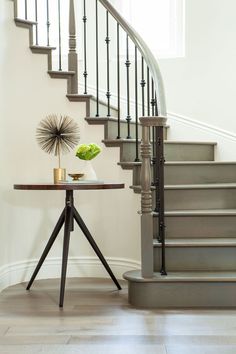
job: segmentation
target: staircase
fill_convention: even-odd
[[[106,27],[107,89],[105,100],[101,99],[98,76],[99,70],[97,72],[95,96],[87,92],[86,50],[84,50],[85,60],[84,81],[84,94],[78,93],[78,73],[76,47],[74,2],[70,0],[70,30],[69,34],[70,46],[68,70],[57,69],[53,68],[53,53],[57,46],[41,45],[35,42],[38,20],[18,17],[18,0],[13,0],[16,26],[29,29],[29,44],[32,52],[38,54],[46,54],[48,58],[48,73],[53,79],[67,79],[67,98],[72,102],[86,105],[86,121],[96,129],[96,125],[104,125],[104,136],[100,138],[107,148],[120,148],[120,158],[118,164],[124,169],[132,171],[132,192],[142,194],[142,270],[126,272],[124,276],[129,285],[129,302],[133,305],[139,307],[235,307],[236,301],[236,162],[219,162],[214,160],[216,142],[168,141],[168,128],[161,119],[166,116],[163,84],[159,71],[151,54],[138,35],[106,0],[95,1],[96,11],[98,4],[105,10],[107,23],[109,16],[116,22],[118,39],[121,28],[128,34],[126,43],[128,48],[128,39],[135,43],[135,71],[134,76],[136,88],[138,78],[137,67],[141,68],[141,86],[135,93],[133,108],[135,120],[131,119],[131,106],[129,79],[130,56],[128,51],[126,63],[127,76],[126,101],[122,106],[120,95],[120,83],[118,79],[117,104],[113,102],[111,97],[109,77],[111,70],[109,66],[109,26]],[[162,167],[157,158],[156,141],[164,137],[165,164],[164,168],[165,184],[164,189],[163,214],[160,200],[161,184],[154,183],[161,172]],[[84,47],[86,47],[88,31],[86,31],[87,12],[84,1]],[[118,55],[117,76],[119,78],[119,46],[117,46]],[[141,61],[137,62],[137,49],[141,51]],[[146,114],[146,118],[139,124],[138,117]],[[144,59],[147,71],[144,78]],[[96,28],[98,28],[98,16],[96,12]],[[164,220],[161,228],[160,217]],[[98,59],[96,65],[98,70]],[[152,133],[150,138],[150,128]]]

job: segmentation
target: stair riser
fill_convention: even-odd
[[[235,307],[236,289],[236,283],[226,282],[185,282],[147,283],[135,282],[129,281],[129,300],[130,304],[136,307],[155,308],[184,308],[189,307],[193,308],[206,307]]]
[[[228,165],[206,165],[183,165],[175,166],[165,165],[165,185],[182,184],[193,184],[216,183],[236,183],[236,164]],[[140,185],[140,174],[141,166],[135,166],[133,169],[133,185]]]
[[[107,107],[105,103],[103,105],[100,101],[99,106],[99,116],[104,117],[106,117],[108,113],[108,111]],[[97,112],[96,111],[96,101],[91,99],[90,102],[90,115],[88,116],[95,117]],[[116,117],[118,116],[118,112],[115,108],[114,110],[111,106],[110,113],[110,114],[112,117]]]
[[[111,121],[110,121],[106,124],[105,129],[105,136],[104,134],[105,139],[116,139],[118,135],[118,126],[117,122]],[[120,137],[124,139],[125,138],[127,138],[127,123],[125,122],[121,122],[120,125]],[[131,138],[135,139],[136,133],[136,128],[134,123],[131,123],[130,126],[130,132]],[[140,125],[138,125],[138,135],[140,139],[142,133],[141,131],[142,129]],[[164,139],[167,140],[167,129],[169,128],[165,128],[164,131]]]
[[[236,223],[236,216],[168,216],[165,218],[166,226],[166,237],[171,238],[202,238],[206,237],[209,238],[213,237],[218,238],[223,237],[228,238],[235,237]],[[158,218],[154,217],[154,235],[157,235],[157,219]]]
[[[196,189],[188,190],[184,189],[180,190],[165,190],[165,204],[166,210],[196,210],[219,209],[232,209],[236,208],[236,189],[225,189]]]
[[[214,146],[209,144],[210,145],[204,144],[205,145],[195,144],[183,144],[180,143],[176,144],[165,144],[165,160],[168,161],[214,161]],[[126,162],[135,160],[135,156],[136,148],[135,143],[129,142],[131,143],[123,143],[121,147],[121,151],[120,160]],[[140,148],[140,143],[139,146]]]
[[[166,247],[166,267],[168,271],[195,271],[199,270],[214,271],[232,271],[236,269],[236,247],[212,247],[207,246],[203,247]],[[161,249],[158,247],[154,247],[154,270],[158,272],[160,270],[161,254]]]

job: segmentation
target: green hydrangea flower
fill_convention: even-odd
[[[82,144],[77,147],[76,152],[76,156],[81,159],[84,160],[91,160],[95,158],[101,151],[101,148],[96,144],[93,143],[89,144]]]

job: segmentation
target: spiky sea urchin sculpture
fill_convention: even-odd
[[[58,119],[57,115],[53,114],[48,116],[40,122],[38,127],[36,131],[36,138],[39,145],[45,152],[58,156],[59,164],[59,169],[61,164],[61,153],[67,153],[78,144],[80,138],[79,133],[79,127],[77,123],[71,118],[67,116],[61,116]]]

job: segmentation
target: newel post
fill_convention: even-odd
[[[70,0],[69,15],[69,43],[68,64],[68,70],[70,71],[74,71],[75,73],[69,82],[68,86],[68,93],[75,94],[79,93],[78,92],[78,62],[76,50],[76,26],[75,17],[74,0]]]
[[[140,120],[142,127],[141,158],[142,156],[141,177],[141,272],[143,278],[149,278],[153,277],[154,266],[153,255],[153,215],[152,204],[153,206],[152,198],[151,183],[152,179],[151,168],[151,154],[150,131],[150,127],[157,126],[161,127],[165,126],[166,122],[166,118],[162,117],[141,117]]]

